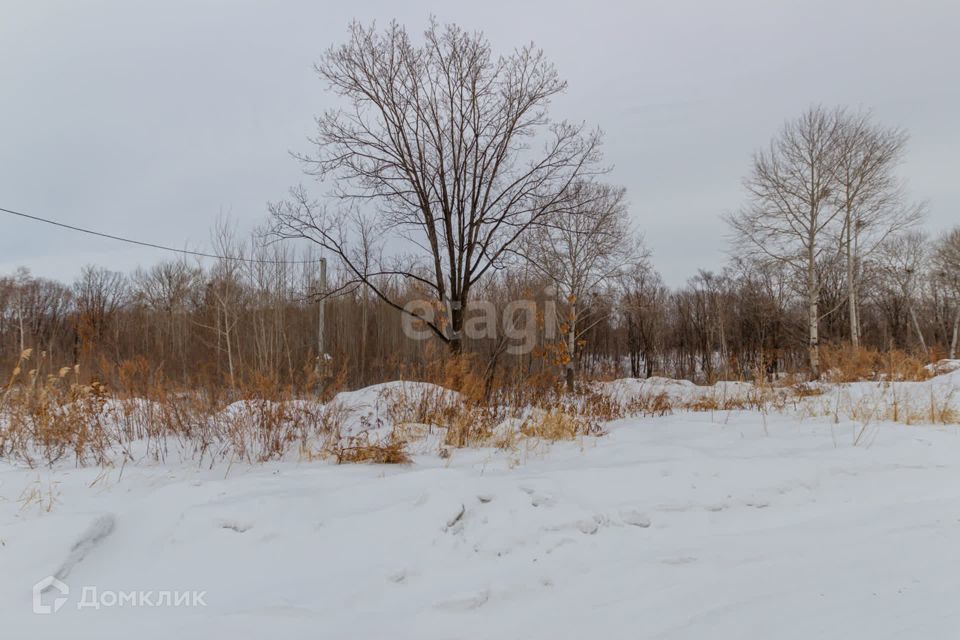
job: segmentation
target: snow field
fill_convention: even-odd
[[[290,638],[741,638],[745,637],[952,638],[960,627],[955,601],[960,594],[960,434],[957,427],[872,424],[746,410],[625,419],[607,424],[607,436],[511,450],[457,450],[446,460],[427,450],[405,466],[350,465],[281,461],[257,465],[140,464],[105,470],[64,466],[40,471],[0,464],[0,613],[10,637],[131,638],[281,637]],[[204,607],[76,607],[85,585],[102,591],[206,591]],[[72,590],[64,607],[52,616],[31,613],[31,585],[69,563],[76,546],[105,517],[115,526],[72,564],[65,580]],[[947,390],[955,382],[942,375],[936,384]],[[871,436],[852,444],[865,427]]]

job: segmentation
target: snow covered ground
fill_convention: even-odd
[[[527,442],[516,451],[456,450],[449,459],[423,454],[406,467],[287,461],[255,465],[139,464],[105,470],[67,466],[35,470],[0,462],[0,632],[4,638],[420,638],[804,638],[956,638],[960,626],[960,427],[839,421],[796,412],[780,415],[743,410],[620,420],[607,425],[608,436],[554,444]],[[34,614],[31,587],[46,576],[60,576],[70,593],[51,588],[38,596],[42,607],[64,598],[57,613]],[[943,397],[960,382],[956,372],[918,390]],[[199,602],[166,607],[181,594],[199,595]]]

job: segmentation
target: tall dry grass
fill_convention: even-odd
[[[825,378],[832,382],[884,381],[922,381],[930,378],[932,374],[928,366],[932,362],[900,350],[879,351],[872,348],[855,348],[849,345],[832,345],[828,344],[821,347],[821,366],[825,374]]]
[[[513,368],[503,372],[470,356],[440,358],[416,378],[436,386],[400,385],[389,387],[382,398],[383,412],[378,418],[392,427],[379,436],[378,424],[367,424],[358,432],[343,432],[350,413],[332,398],[343,387],[341,374],[321,382],[307,372],[295,387],[262,376],[244,380],[230,390],[215,385],[182,388],[166,380],[161,370],[140,359],[109,368],[109,381],[86,380],[77,367],[54,368],[44,354],[25,350],[0,393],[0,456],[34,466],[70,461],[80,465],[107,465],[146,460],[189,460],[209,466],[221,461],[263,462],[291,456],[331,459],[338,463],[402,463],[410,461],[409,445],[431,434],[440,434],[442,452],[465,447],[517,448],[523,441],[561,441],[603,435],[607,422],[628,417],[658,417],[680,412],[790,412],[801,417],[831,417],[836,421],[954,424],[960,421],[952,393],[929,393],[929,399],[902,392],[895,381],[925,379],[931,374],[921,361],[901,353],[880,354],[866,350],[856,352],[829,347],[824,349],[824,362],[834,380],[882,380],[880,392],[856,395],[842,385],[808,384],[792,380],[683,388],[681,393],[669,393],[656,385],[624,398],[613,397],[600,383],[584,383],[577,394],[566,393],[559,376],[541,372],[521,379]]]
[[[32,466],[51,465],[71,457],[78,464],[113,464],[127,460],[168,460],[171,456],[212,464],[221,460],[259,462],[280,458],[291,452],[315,448],[316,443],[338,438],[342,417],[335,403],[322,403],[305,399],[291,387],[260,378],[227,392],[217,389],[177,387],[141,362],[124,363],[115,369],[112,388],[97,379],[83,384],[77,368],[61,368],[56,375],[39,376],[44,355],[25,350],[4,387],[0,407],[0,456],[20,461]]]

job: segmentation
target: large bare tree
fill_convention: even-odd
[[[541,52],[530,44],[498,57],[482,34],[431,21],[420,44],[413,41],[405,28],[393,22],[384,29],[353,23],[347,44],[330,48],[316,65],[316,72],[344,102],[342,108],[328,110],[318,118],[313,151],[300,156],[308,172],[329,183],[336,205],[321,206],[296,189],[291,200],[271,206],[276,231],[280,236],[309,239],[340,258],[353,281],[367,286],[386,303],[402,311],[404,307],[377,283],[392,275],[419,286],[446,314],[439,320],[424,318],[431,330],[455,351],[461,350],[464,314],[472,289],[485,274],[502,266],[516,242],[562,203],[574,181],[598,170],[600,133],[580,124],[552,121],[547,113],[551,100],[567,86]],[[379,232],[384,238],[401,238],[412,248],[406,256],[395,250],[392,262],[368,267],[358,262],[351,246],[351,207],[376,212]]]
[[[734,232],[734,239],[739,249],[749,255],[788,265],[804,279],[807,311],[808,358],[811,375],[815,378],[820,376],[819,353],[819,333],[821,281],[817,271],[818,261],[837,252],[837,243],[830,240],[838,221],[842,220],[841,211],[831,201],[836,159],[836,141],[841,120],[841,112],[812,106],[798,118],[786,123],[768,149],[755,153],[751,173],[744,182],[750,201],[740,212],[726,217]]]
[[[907,204],[902,182],[894,172],[902,160],[908,136],[903,129],[884,127],[873,123],[869,112],[849,113],[841,109],[836,112],[837,124],[833,170],[833,205],[840,209],[843,219],[841,242],[846,265],[847,298],[851,343],[854,348],[860,347],[859,288],[863,260],[876,251],[889,236],[919,223],[923,212],[923,204]]]

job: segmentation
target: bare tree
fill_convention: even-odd
[[[839,124],[838,112],[813,106],[795,120],[787,122],[769,149],[755,153],[751,175],[744,181],[751,202],[739,212],[726,218],[733,229],[736,245],[750,256],[762,256],[775,262],[787,264],[804,278],[807,309],[808,341],[808,358],[811,375],[816,378],[820,376],[819,353],[819,302],[821,283],[817,273],[817,263],[824,255],[837,251],[836,242],[830,242],[831,232],[841,218],[839,209],[831,206],[832,180],[836,172],[836,140]]]
[[[922,350],[927,353],[927,344],[916,313],[916,296],[919,280],[923,274],[926,257],[925,247],[927,240],[926,236],[918,231],[888,237],[879,247],[875,260],[874,269],[877,273],[878,281],[874,288],[878,297],[895,298],[904,307]]]
[[[393,275],[419,286],[448,313],[443,321],[426,319],[427,326],[454,351],[461,350],[464,313],[472,288],[484,275],[503,266],[512,246],[561,202],[574,180],[596,170],[601,134],[582,125],[551,121],[547,113],[551,99],[567,87],[541,51],[529,45],[497,58],[484,35],[431,21],[419,46],[412,41],[405,28],[393,22],[383,31],[353,23],[347,44],[327,50],[314,69],[346,103],[342,109],[331,109],[318,118],[314,153],[299,156],[309,172],[332,184],[332,193],[342,205],[375,208],[382,237],[402,239],[414,250],[401,260],[367,269],[350,250],[349,213],[342,207],[333,213],[311,201],[302,190],[295,190],[291,201],[270,206],[277,235],[312,240],[340,258],[353,280],[367,286],[386,303],[402,311],[404,307],[377,283],[378,276]]]
[[[166,359],[171,355],[175,356],[175,360],[181,362],[181,378],[187,380],[187,352],[188,316],[192,292],[197,289],[202,276],[200,268],[189,266],[185,260],[160,263],[145,271],[137,269],[133,277],[133,298],[137,303],[156,315],[158,321],[155,327],[149,325],[142,328],[145,335],[151,328],[157,333],[157,348],[161,359]],[[168,354],[166,350],[169,344],[172,354]]]
[[[665,312],[669,292],[658,273],[647,265],[637,265],[630,269],[624,279],[624,291],[622,301],[623,311],[626,323],[626,345],[630,361],[630,374],[634,377],[641,377],[641,364],[643,365],[642,377],[649,378],[656,372],[658,350],[661,346],[656,339],[663,334],[663,328],[666,323]]]
[[[240,319],[239,314],[240,298],[243,293],[241,279],[245,248],[236,238],[233,225],[228,218],[219,218],[212,234],[212,242],[220,258],[212,271],[207,290],[215,302],[216,311],[214,329],[217,340],[217,361],[219,366],[221,351],[225,351],[231,388],[236,386],[237,363],[234,354],[239,354],[240,348],[236,330]]]
[[[957,357],[958,338],[960,338],[960,226],[943,235],[937,243],[933,256],[933,264],[937,278],[950,290],[954,299],[954,316],[950,341],[949,356],[952,359]]]
[[[30,273],[28,269],[21,267],[16,272],[15,281],[17,321],[19,336],[19,353],[23,353],[26,347],[25,316],[24,292],[30,279]]]
[[[94,344],[102,343],[106,340],[108,331],[111,327],[116,328],[113,321],[125,302],[128,288],[126,278],[122,273],[110,271],[101,267],[90,265],[83,268],[74,285],[74,297],[78,318],[77,344],[76,361],[79,361],[80,353],[89,351]]]
[[[846,284],[851,343],[856,348],[860,346],[860,332],[858,307],[862,260],[872,254],[889,236],[918,223],[922,217],[923,205],[906,203],[902,182],[894,173],[902,159],[908,137],[904,129],[886,128],[872,123],[869,111],[853,114],[838,109],[836,116],[838,126],[836,132],[832,205],[840,209],[843,217],[841,241],[846,262]]]
[[[604,288],[639,263],[645,262],[647,254],[631,228],[625,200],[625,189],[592,182],[578,182],[571,187],[569,203],[551,215],[544,224],[532,231],[522,244],[523,253],[533,266],[556,287],[559,299],[566,302],[564,317],[558,318],[565,331],[565,376],[568,390],[573,393],[580,350],[580,341],[591,328],[606,317],[594,302]]]

